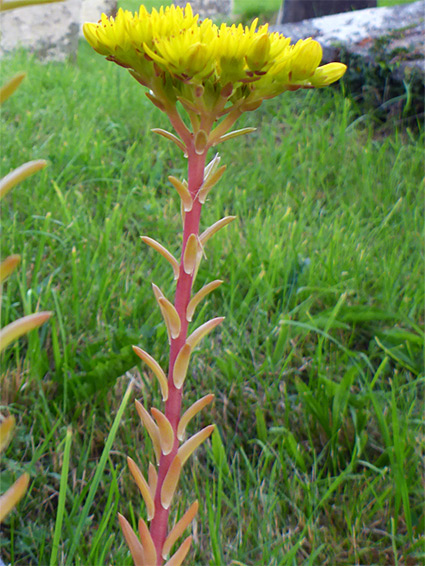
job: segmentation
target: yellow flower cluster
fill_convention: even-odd
[[[290,39],[276,33],[269,33],[267,24],[257,28],[257,19],[248,27],[222,24],[219,28],[209,18],[200,22],[188,3],[184,9],[172,6],[148,13],[144,6],[135,14],[120,9],[115,18],[109,18],[103,14],[99,23],[86,23],[83,28],[86,39],[95,50],[121,66],[126,67],[139,82],[152,90],[156,100],[164,105],[181,98],[198,108],[212,110],[223,96],[234,104],[243,102],[246,110],[254,109],[265,99],[273,97],[287,90],[326,86],[338,80],[345,72],[346,66],[340,63],[333,63],[319,67],[322,57],[321,45],[310,38],[290,46]]]

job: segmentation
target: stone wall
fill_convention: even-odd
[[[68,57],[75,55],[78,47],[78,40],[82,33],[82,24],[87,21],[97,22],[102,12],[112,16],[116,11],[117,0],[65,0],[64,2],[26,7],[3,12],[0,18],[0,56],[19,47],[27,48],[41,59],[47,61],[51,60],[62,61]]]
[[[201,18],[209,18],[213,19],[219,16],[227,16],[231,14],[233,10],[233,0],[192,0],[190,3],[192,7],[193,12],[199,14]],[[176,0],[175,4],[183,7],[187,5],[187,0]]]
[[[66,0],[65,2],[25,7],[7,11],[1,14],[0,21],[0,55],[12,51],[18,47],[28,48],[42,60],[64,60],[69,56],[76,53],[78,43],[80,20],[81,0]]]

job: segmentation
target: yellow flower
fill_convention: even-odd
[[[142,5],[136,14],[120,9],[115,18],[102,15],[99,23],[85,23],[83,29],[86,39],[95,50],[110,60],[129,69],[132,75],[142,84],[150,89],[149,97],[161,108],[168,112],[180,99],[188,111],[200,115],[208,111],[210,116],[215,113],[215,119],[237,108],[241,111],[257,108],[262,100],[273,97],[287,90],[327,86],[342,77],[346,69],[346,65],[335,63],[319,67],[322,56],[321,45],[310,38],[291,45],[289,39],[277,33],[269,33],[267,25],[257,27],[258,19],[248,27],[222,24],[219,28],[209,18],[200,22],[188,3],[183,9],[174,5],[149,12]]]

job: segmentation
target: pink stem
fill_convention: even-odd
[[[168,384],[169,388],[168,400],[165,405],[165,414],[172,426],[175,434],[175,440],[173,449],[170,454],[166,455],[161,454],[158,472],[158,479],[155,497],[155,514],[150,526],[150,531],[157,553],[157,566],[161,566],[164,562],[161,553],[167,535],[169,510],[162,507],[160,495],[163,482],[170,465],[176,455],[179,444],[177,437],[177,429],[181,414],[182,392],[174,386],[173,377],[174,364],[178,353],[186,341],[188,326],[186,318],[186,309],[191,297],[193,279],[193,275],[188,275],[183,268],[183,254],[190,234],[198,235],[202,204],[195,198],[203,181],[206,155],[206,150],[201,156],[195,152],[192,141],[188,145],[188,188],[194,201],[192,210],[185,214],[183,234],[183,239],[179,277],[176,288],[174,305],[181,319],[181,331],[179,337],[171,340],[169,362]]]

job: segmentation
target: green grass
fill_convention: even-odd
[[[212,316],[225,315],[226,321],[194,356],[186,388],[186,404],[211,391],[217,395],[213,408],[198,417],[196,425],[217,422],[218,432],[184,470],[176,512],[181,514],[196,497],[201,501],[191,564],[270,566],[317,565],[418,565],[423,559],[424,514],[423,509],[423,322],[423,131],[375,132],[338,87],[326,90],[290,93],[264,104],[257,112],[242,117],[239,126],[257,126],[256,134],[228,142],[219,150],[229,169],[204,208],[202,225],[206,227],[225,214],[236,214],[238,220],[212,239],[198,277],[198,285],[218,277],[226,281],[199,310],[194,327]],[[166,335],[149,286],[153,280],[172,296],[171,270],[140,242],[139,235],[151,235],[177,253],[180,227],[179,206],[166,176],[185,174],[185,161],[172,145],[150,132],[151,127],[168,127],[166,118],[150,104],[132,77],[81,45],[76,64],[43,64],[19,54],[2,62],[3,80],[18,70],[28,70],[28,78],[4,107],[1,121],[2,175],[26,160],[46,157],[50,166],[12,191],[1,210],[1,255],[19,251],[23,258],[19,270],[6,285],[2,307],[3,324],[38,309],[55,311],[53,320],[6,351],[2,363],[2,401],[18,419],[17,432],[3,460],[2,490],[24,469],[32,475],[28,494],[4,524],[2,558],[16,566],[72,563],[76,565],[132,564],[117,524],[118,510],[133,523],[145,510],[125,463],[127,453],[145,470],[153,452],[130,402],[119,427],[117,419],[129,381],[134,382],[135,396],[161,407],[160,393],[130,350],[135,342],[166,364]]]

